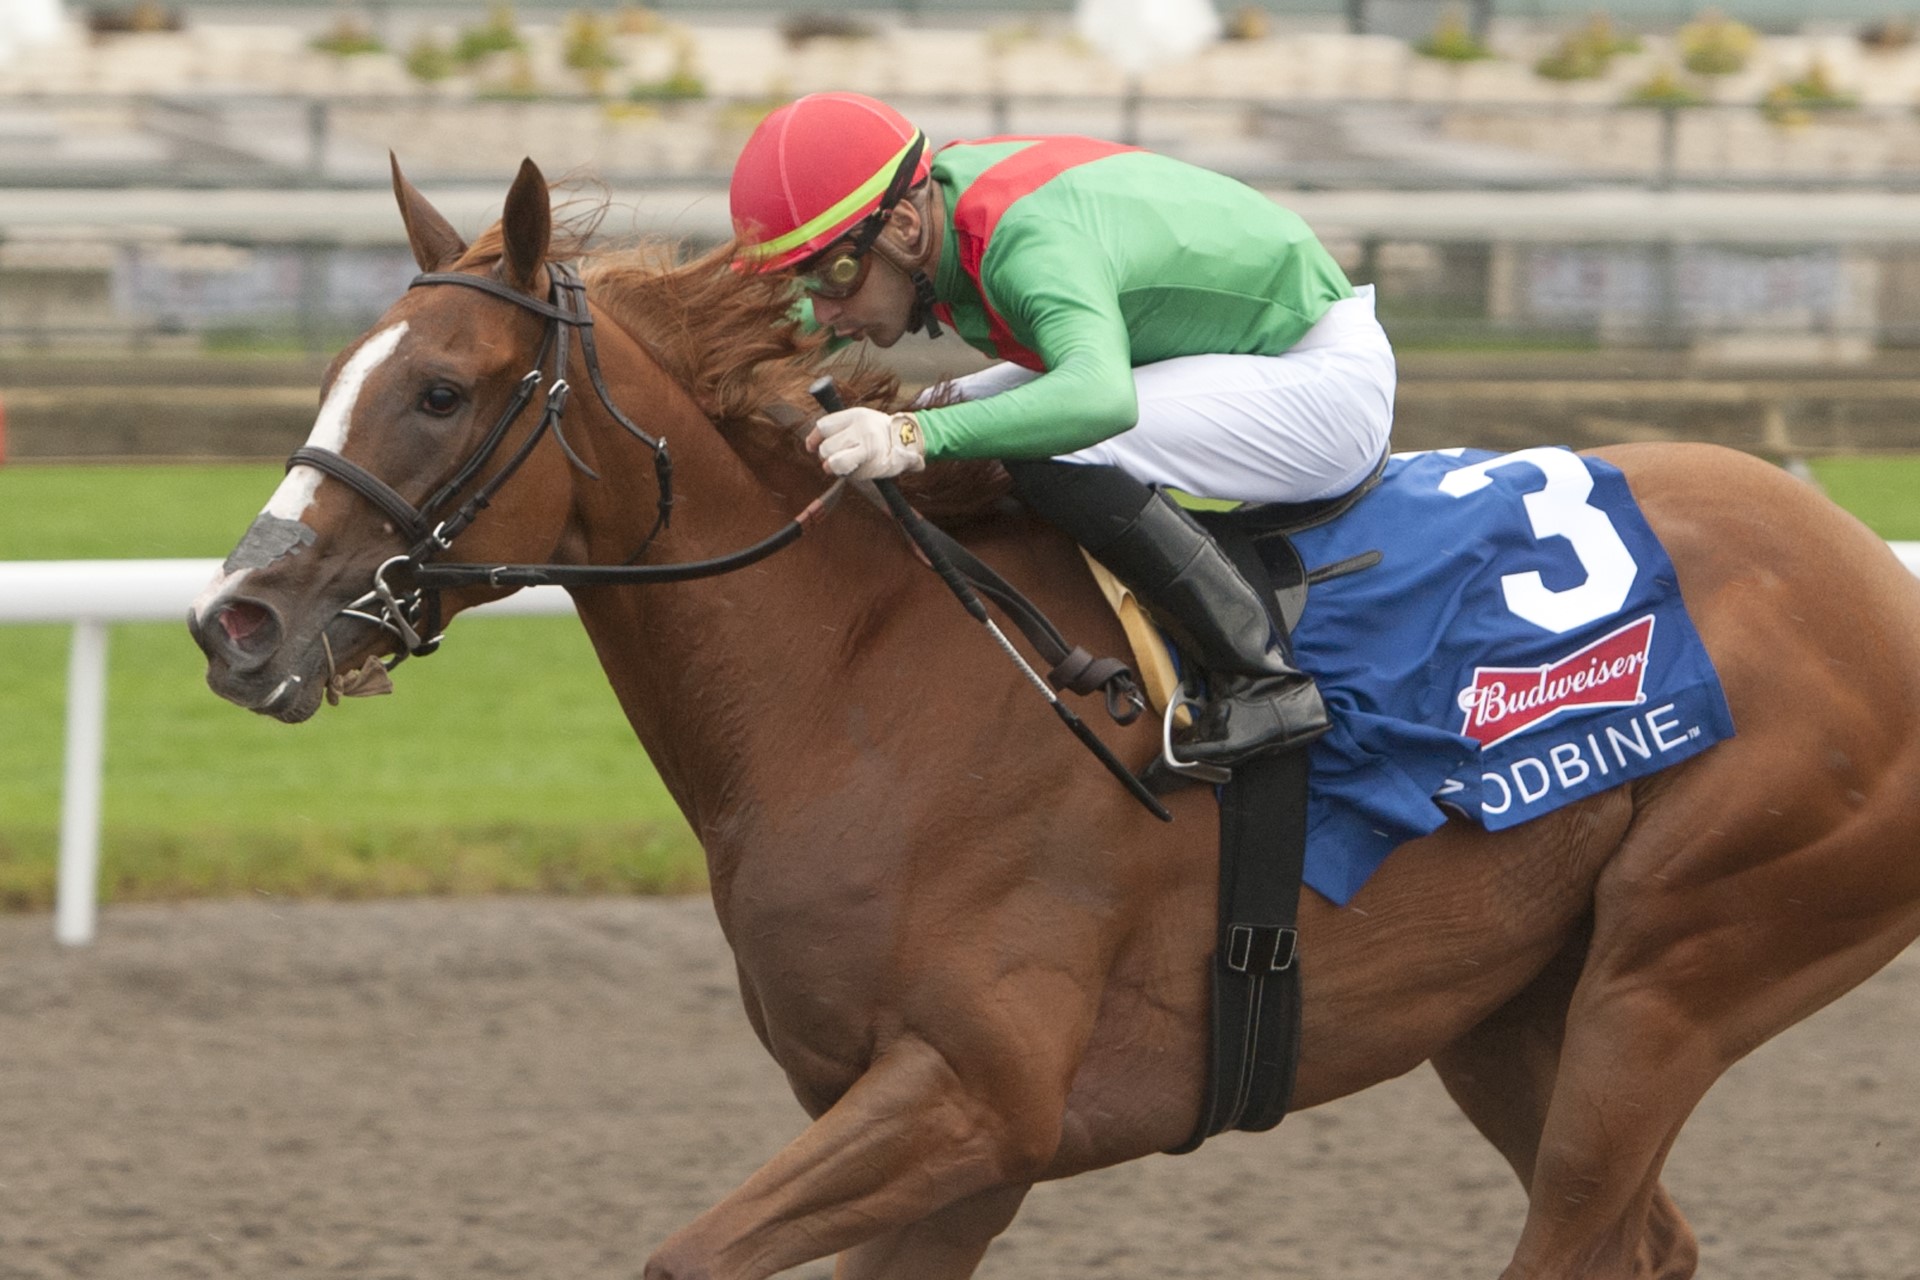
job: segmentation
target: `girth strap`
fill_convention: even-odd
[[[1220,799],[1221,846],[1218,927],[1213,965],[1206,1090],[1199,1122],[1187,1142],[1170,1153],[1181,1154],[1197,1149],[1206,1138],[1229,1129],[1264,1131],[1281,1123],[1291,1099],[1298,1056],[1302,1000],[1296,924],[1306,841],[1308,752],[1304,748],[1252,758],[1236,765]]]
[[[1196,1129],[1174,1155],[1196,1150],[1206,1138],[1229,1129],[1264,1131],[1281,1122],[1291,1101],[1299,1051],[1302,996],[1296,925],[1306,854],[1309,750],[1304,747],[1256,756],[1235,765],[1220,797],[1220,847],[1217,935],[1212,970],[1206,1089]],[[1243,530],[1229,527],[1215,531],[1223,549],[1260,589],[1279,636],[1285,637],[1291,620],[1283,617],[1271,574]],[[1304,578],[1295,554],[1287,564]]]

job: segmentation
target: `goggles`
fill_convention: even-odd
[[[857,292],[863,284],[871,266],[872,259],[863,249],[848,241],[841,241],[798,271],[797,277],[803,289],[813,296],[833,300],[845,299]]]

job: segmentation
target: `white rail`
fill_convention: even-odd
[[[71,623],[74,627],[69,669],[63,791],[55,919],[56,939],[70,946],[90,944],[96,933],[99,841],[106,717],[107,625],[119,621],[184,621],[191,601],[219,570],[217,559],[0,562],[0,623]],[[533,588],[477,610],[477,616],[572,613],[572,602],[560,588]]]
[[[55,918],[56,939],[68,945],[90,944],[96,933],[100,818],[106,708],[107,624],[130,621],[184,621],[190,603],[220,567],[216,560],[99,560],[89,561],[0,562],[0,623],[71,623],[74,627],[69,673],[61,832]],[[571,599],[559,588],[533,588],[477,610],[477,615],[564,614],[572,611]],[[1910,570],[1920,576],[1920,542],[1899,542],[1891,547]]]

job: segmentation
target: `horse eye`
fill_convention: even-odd
[[[436,385],[426,390],[422,395],[419,402],[422,410],[436,416],[449,416],[460,406],[461,396],[452,386]]]

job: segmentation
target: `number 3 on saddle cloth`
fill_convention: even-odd
[[[1372,568],[1315,581],[1292,639],[1296,663],[1317,678],[1335,724],[1311,746],[1305,881],[1337,905],[1349,901],[1394,847],[1437,829],[1451,810],[1496,831],[1687,759],[1735,732],[1720,684],[1683,604],[1672,565],[1614,466],[1558,448],[1532,448],[1507,454],[1462,450],[1394,455],[1377,486],[1337,519],[1289,535],[1308,571],[1379,554]],[[1255,540],[1277,563],[1286,551]]]

